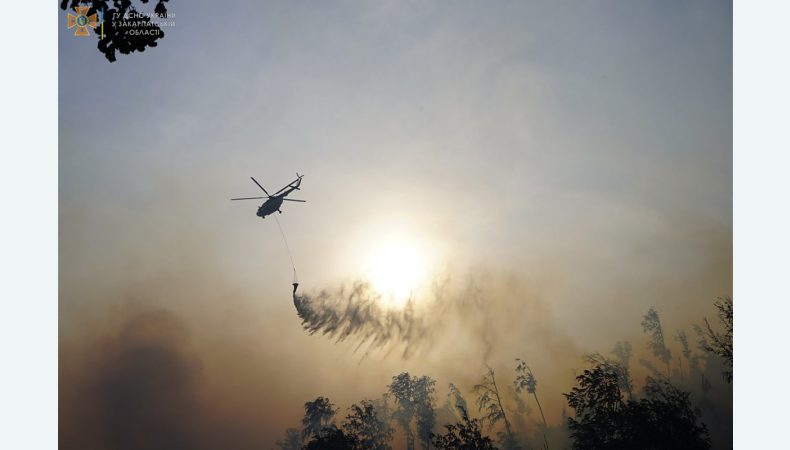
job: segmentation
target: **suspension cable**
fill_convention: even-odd
[[[273,215],[284,242],[287,251],[292,265],[293,273],[293,280],[294,294],[298,285],[297,271],[296,271],[294,259],[290,248],[285,234],[277,216]]]

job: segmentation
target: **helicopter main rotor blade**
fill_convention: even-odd
[[[255,184],[268,196],[270,195],[263,186],[259,183],[252,177],[250,177]]]
[[[306,200],[291,199],[287,198],[283,198],[284,201],[301,202],[306,202]]]
[[[248,197],[244,198],[233,198],[229,200],[244,200],[255,199],[259,199],[270,198],[268,197]]]

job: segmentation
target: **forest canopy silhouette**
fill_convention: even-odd
[[[707,449],[711,447],[710,431],[703,418],[715,424],[715,447],[726,448],[731,425],[721,425],[727,411],[716,411],[708,396],[712,387],[711,373],[720,367],[732,367],[732,299],[726,298],[715,302],[719,320],[718,331],[704,318],[705,328],[694,326],[699,342],[696,349],[690,349],[685,333],[678,330],[676,339],[681,345],[682,357],[673,360],[658,310],[650,308],[643,317],[642,326],[647,337],[647,347],[655,359],[666,365],[666,372],[659,370],[648,360],[640,360],[653,374],[646,376],[640,391],[636,392],[630,364],[632,348],[629,342],[617,342],[609,358],[598,353],[584,356],[590,366],[576,377],[576,385],[563,395],[573,413],[562,421],[549,425],[538,400],[536,376],[524,360],[516,358],[511,391],[501,390],[502,374],[487,366],[480,381],[470,391],[478,418],[474,418],[464,395],[455,384],[449,382],[447,398],[440,408],[437,403],[436,381],[428,376],[414,376],[405,371],[395,377],[379,399],[365,399],[349,408],[350,413],[342,423],[335,419],[339,410],[324,397],[306,403],[302,430],[288,429],[277,445],[282,450],[329,448],[354,450],[392,448],[393,432],[392,424],[397,424],[405,437],[405,449],[444,449],[497,449],[512,450],[528,448],[619,449]],[[525,422],[523,415],[531,416],[519,394],[531,394],[540,413],[540,420],[532,416],[532,426],[517,430],[511,421]],[[732,371],[723,370],[722,377],[731,396]],[[506,406],[514,400],[520,407],[516,409]]]

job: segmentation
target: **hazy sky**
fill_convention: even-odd
[[[472,273],[489,279],[491,301],[492,315],[514,321],[501,327],[490,363],[509,367],[516,356],[548,361],[544,340],[567,354],[568,365],[586,351],[608,351],[616,340],[640,338],[639,320],[650,305],[656,306],[673,328],[687,327],[712,312],[710,302],[731,292],[732,180],[732,6],[720,1],[389,2],[169,2],[176,21],[157,47],[107,63],[93,39],[73,37],[63,24],[59,41],[61,355],[82,352],[83,344],[119,328],[118,317],[142,305],[171,311],[182,318],[202,367],[206,397],[216,396],[243,421],[267,408],[285,408],[260,433],[269,444],[287,424],[296,425],[302,402],[323,393],[343,404],[380,393],[391,376],[404,369],[432,374],[443,384],[475,382],[484,361],[464,369],[435,354],[403,361],[393,355],[361,360],[350,346],[303,333],[290,298],[291,266],[275,223],[255,217],[256,202],[228,202],[229,197],[258,195],[249,175],[275,190],[292,179],[296,171],[306,174],[298,196],[309,203],[284,205],[282,220],[304,290],[317,290],[364,276],[364,266],[374,249],[405,239],[424,250],[439,272],[460,280]],[[558,375],[555,397],[572,383],[571,366],[547,368]],[[562,401],[556,398],[545,407],[557,421]],[[457,331],[447,342],[476,339]]]

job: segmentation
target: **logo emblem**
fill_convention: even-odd
[[[95,28],[97,25],[97,14],[87,15],[89,8],[88,6],[78,6],[74,8],[76,14],[68,13],[67,16],[67,23],[68,29],[75,28],[74,36],[89,36],[88,28]]]

